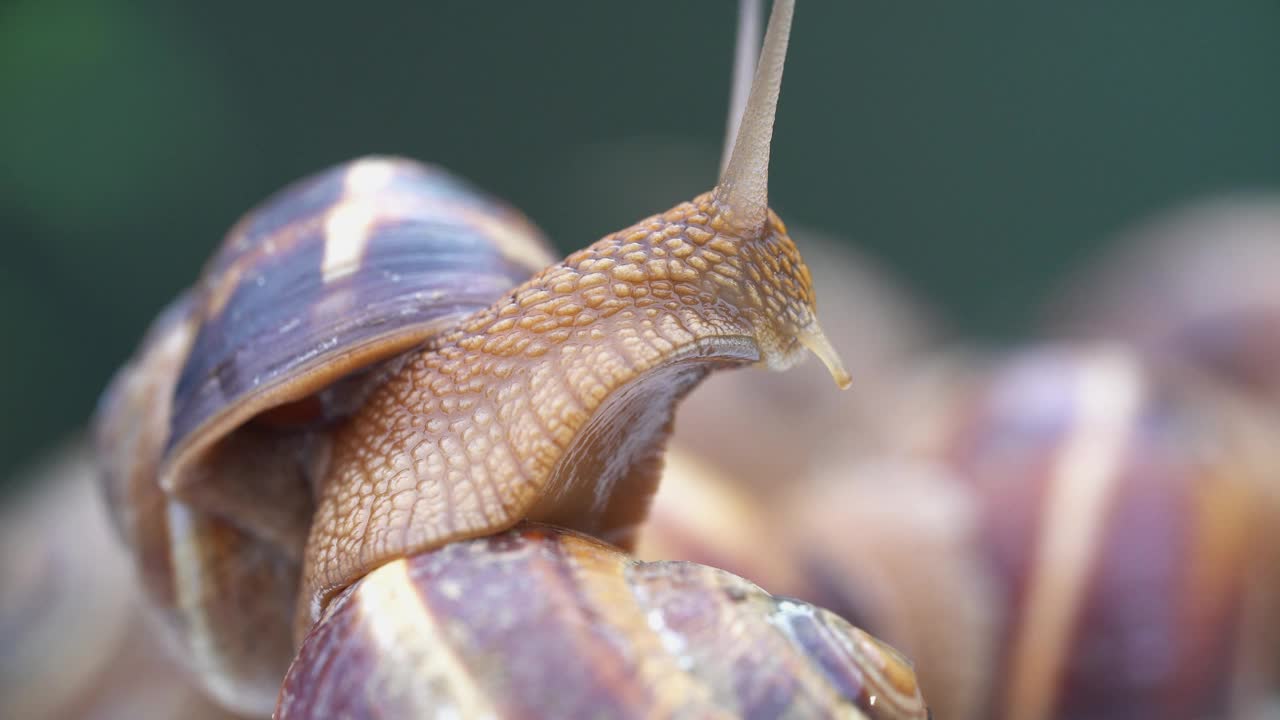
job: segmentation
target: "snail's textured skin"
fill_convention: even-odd
[[[308,718],[440,716],[526,718],[786,717],[923,718],[927,716],[910,667],[896,652],[829,613],[797,601],[775,598],[734,575],[691,563],[639,563],[592,539],[548,527],[527,525],[499,535],[457,543],[376,569],[338,597],[306,640],[284,683],[277,712],[279,720]]]
[[[785,497],[820,474],[823,468],[852,455],[874,452],[896,438],[893,416],[903,411],[902,386],[913,366],[937,337],[928,314],[889,274],[869,259],[853,253],[846,243],[789,220],[788,231],[800,248],[820,295],[823,331],[839,351],[855,383],[844,393],[831,393],[830,380],[813,364],[785,373],[750,371],[712,374],[682,405],[671,443],[720,471],[753,494]]]
[[[497,532],[525,518],[561,525],[627,544],[657,482],[660,455],[677,401],[712,368],[758,362],[780,370],[796,362],[805,350],[800,338],[818,333],[810,275],[781,222],[770,212],[764,229],[737,229],[712,192],[603,239],[542,272],[491,307],[472,316],[406,363],[335,436],[331,461],[307,547],[299,623],[317,620],[328,598],[374,566],[454,540]]]
[[[1244,716],[1275,643],[1270,624],[1256,614],[1274,591],[1275,497],[1262,468],[1275,467],[1273,452],[1243,410],[1191,378],[1155,372],[1130,353],[1112,347],[1056,348],[1024,353],[979,382],[955,418],[949,465],[978,501],[982,552],[986,556],[1003,616],[988,717],[1030,720],[1081,718],[1195,718]],[[918,658],[918,662],[951,662],[950,658]]]

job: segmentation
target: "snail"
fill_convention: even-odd
[[[378,574],[462,552],[482,569],[500,561],[491,538],[526,521],[543,522],[629,548],[657,481],[675,404],[712,370],[757,365],[783,371],[812,350],[842,388],[851,381],[818,323],[810,274],[781,221],[766,205],[769,145],[794,2],[775,2],[740,128],[715,189],[554,262],[540,233],[522,215],[440,170],[401,159],[364,157],[289,187],[237,223],[194,287],[159,316],[133,360],[113,379],[95,418],[95,435],[104,483],[116,523],[133,553],[146,594],[180,655],[213,698],[238,713],[265,716],[282,697],[282,715],[309,691],[306,653],[362,592],[379,592]],[[827,672],[861,674],[857,653],[811,658]],[[895,687],[910,687],[908,665],[894,671]],[[280,696],[281,681],[300,644],[299,662]],[[875,710],[872,717],[918,717],[919,706],[898,715]],[[598,548],[573,552],[579,559],[606,553]]]
[[[937,322],[901,287],[892,275],[869,259],[840,246],[834,238],[792,223],[791,234],[804,249],[816,286],[821,288],[825,331],[841,352],[849,373],[860,380],[846,393],[831,393],[820,373],[725,373],[713,375],[682,403],[671,443],[693,457],[729,476],[735,485],[744,485],[761,494],[788,494],[792,483],[820,472],[832,457],[877,451],[898,440],[886,416],[901,403],[901,388],[917,358],[927,353],[935,339]]]

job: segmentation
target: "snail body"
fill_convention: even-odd
[[[626,545],[658,478],[658,454],[669,430],[675,403],[713,368],[760,362],[782,370],[805,348],[793,338],[816,329],[805,267],[775,216],[758,242],[743,242],[720,216],[713,196],[705,196],[597,243],[527,282],[501,303],[468,319],[437,348],[409,360],[335,437],[331,471],[315,517],[303,585],[313,622],[329,597],[367,569],[398,556],[454,540],[496,532],[525,517],[581,530]],[[408,499],[443,496],[448,500],[414,506]],[[404,455],[394,466],[378,461],[393,454]],[[746,290],[745,278],[760,278]]]
[[[377,568],[454,543],[501,533],[526,520],[548,522],[627,547],[654,490],[675,404],[713,369],[754,364],[785,370],[810,349],[825,362],[840,386],[849,380],[818,325],[810,274],[766,199],[769,146],[793,3],[777,2],[737,141],[715,189],[553,263],[540,234],[516,212],[436,169],[399,159],[365,158],[317,175],[283,192],[237,223],[195,287],[163,314],[105,396],[95,423],[102,474],[118,526],[134,554],[148,597],[188,666],[220,703],[249,716],[269,713],[294,650],[338,595]]]

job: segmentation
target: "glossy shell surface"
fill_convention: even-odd
[[[638,717],[786,717],[923,718],[927,715],[910,667],[895,651],[828,612],[801,602],[773,597],[743,579],[706,566],[677,562],[641,563],[584,536],[542,526],[527,525],[499,535],[454,544],[374,570],[340,597],[308,636],[283,686],[277,718],[453,716],[523,718]]]
[[[264,409],[305,398],[344,376],[421,344],[466,314],[490,305],[502,294],[554,260],[539,232],[512,210],[484,196],[444,171],[399,158],[363,158],[331,169],[290,186],[240,221],[207,267],[198,288],[195,308],[198,331],[174,393],[169,453],[206,445]]]

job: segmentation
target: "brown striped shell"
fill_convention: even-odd
[[[180,466],[248,419],[267,410],[308,398],[344,377],[421,344],[466,315],[491,304],[499,295],[551,263],[553,256],[538,231],[514,211],[481,194],[441,170],[396,158],[365,158],[339,166],[291,186],[242,219],[204,270],[191,320],[198,328],[175,389],[170,434],[166,449],[168,465]],[[168,482],[180,486],[181,467],[171,468]],[[313,409],[342,416],[345,407]]]
[[[724,571],[685,562],[640,563],[586,536],[542,526],[526,525],[502,534],[453,544],[378,568],[342,594],[308,635],[284,683],[276,717],[280,720],[345,717],[642,718],[797,718],[840,717],[884,720],[928,717],[910,666],[897,652],[827,612],[801,602],[771,596],[754,585]]]
[[[1155,369],[1131,352],[1115,346],[1053,347],[1021,353],[987,373],[956,406],[943,460],[978,507],[978,549],[985,560],[1000,618],[988,705],[980,717],[1032,720],[1111,717],[1176,719],[1253,717],[1271,666],[1276,639],[1274,621],[1277,507],[1270,476],[1279,464],[1255,416],[1196,377]],[[919,664],[952,662],[951,658],[916,657]]]
[[[439,170],[395,158],[361,158],[292,185],[244,218],[232,231],[195,288],[173,304],[154,324],[135,359],[118,374],[102,401],[95,423],[99,462],[115,519],[133,552],[150,602],[158,609],[186,662],[221,702],[248,715],[269,710],[294,647],[291,631],[303,545],[314,509],[313,490],[326,464],[328,428],[359,405],[368,389],[396,367],[396,358],[481,308],[551,260],[544,240],[520,215]]]

